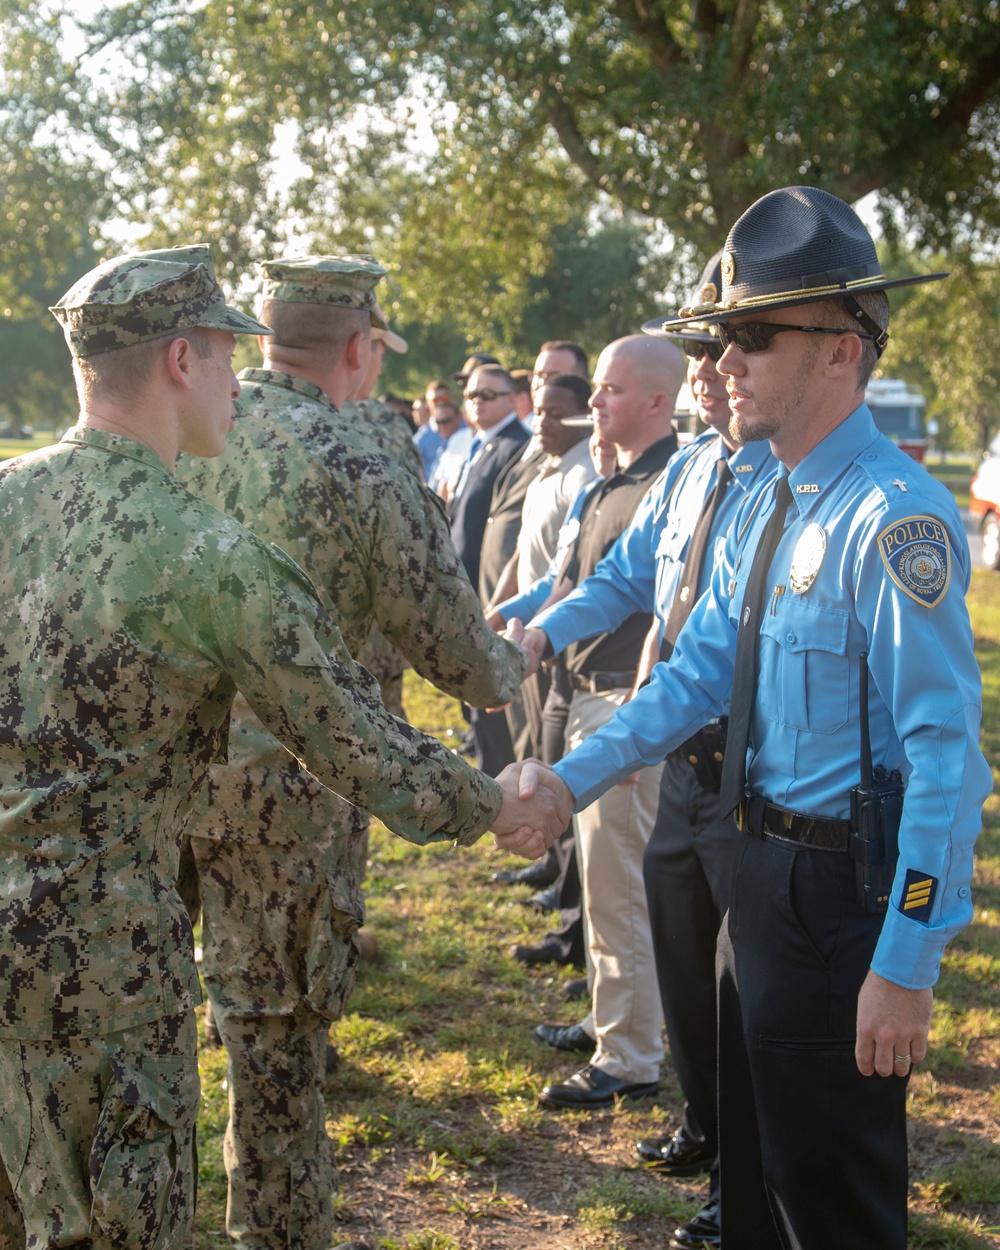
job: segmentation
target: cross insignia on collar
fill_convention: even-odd
[[[898,487],[903,493],[907,493],[907,483],[903,480],[898,478],[893,480],[892,484]]]

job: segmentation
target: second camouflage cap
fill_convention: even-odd
[[[365,254],[335,256],[314,256],[268,261],[261,266],[265,274],[264,298],[284,302],[300,302],[368,310],[375,306],[374,286],[388,272],[372,256]]]
[[[185,328],[200,327],[227,330],[234,333],[271,334],[272,330],[228,305],[215,277],[214,265],[208,248],[200,245],[140,253],[108,260],[78,280],[50,310],[61,324],[72,355],[83,358],[163,337]]]

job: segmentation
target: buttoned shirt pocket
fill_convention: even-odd
[[[818,733],[832,733],[842,728],[849,718],[850,680],[847,660],[848,612],[841,608],[815,603],[786,591],[766,602],[760,642],[760,670],[757,696],[760,708],[769,721],[799,730]]]

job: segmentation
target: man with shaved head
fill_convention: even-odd
[[[660,768],[651,768],[611,790],[575,817],[578,858],[583,889],[592,1013],[580,1025],[540,1025],[538,1037],[561,1050],[594,1051],[590,1062],[564,1082],[547,1086],[540,1097],[545,1106],[582,1109],[607,1106],[619,1098],[644,1096],[656,1092],[663,1053],[662,1021],[642,873],[643,853],[656,816]],[[683,356],[674,344],[637,334],[614,341],[598,357],[590,403],[597,431],[617,448],[617,466],[589,496],[580,517],[578,537],[562,573],[577,584],[589,575],[628,527],[635,511],[677,448],[671,422],[677,395],[686,375]],[[631,694],[652,613],[636,611],[615,628],[567,646],[561,656],[572,691],[565,746],[569,752],[612,717]],[[497,609],[506,620],[511,616],[502,603]]]

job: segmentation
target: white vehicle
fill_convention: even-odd
[[[872,412],[877,427],[890,438],[905,452],[918,462],[923,462],[927,444],[927,432],[925,418],[926,401],[921,392],[899,379],[876,379],[869,382],[866,392],[866,401]]]

